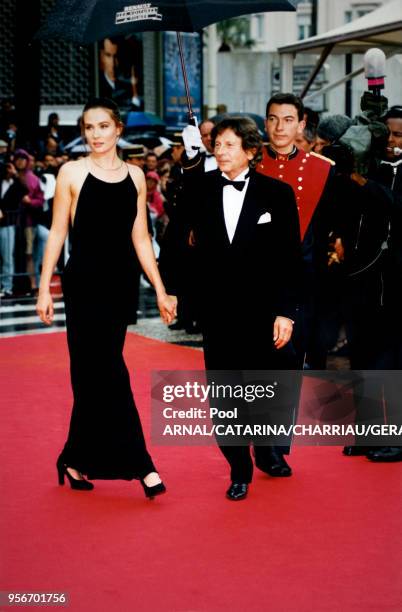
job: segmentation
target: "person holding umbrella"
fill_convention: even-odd
[[[83,111],[82,128],[90,149],[88,157],[63,165],[58,176],[54,201],[53,220],[44,257],[37,310],[42,322],[52,324],[54,309],[49,287],[52,275],[71,222],[72,226],[72,251],[64,273],[63,284],[74,403],[68,438],[57,464],[59,484],[67,477],[73,489],[89,490],[94,487],[83,475],[91,479],[140,479],[146,496],[151,498],[166,491],[147,450],[138,413],[133,400],[128,373],[122,354],[127,325],[135,314],[135,251],[147,276],[155,287],[161,318],[169,324],[176,314],[176,298],[167,295],[158,271],[147,228],[146,205],[146,187],[143,172],[138,168],[125,163],[117,156],[116,145],[123,127],[118,108],[112,100],[97,98],[88,102]],[[114,290],[103,293],[101,299],[95,299],[96,292],[106,277]]]

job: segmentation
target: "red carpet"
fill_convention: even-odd
[[[72,612],[162,611],[177,612],[219,611],[332,612],[400,612],[402,608],[402,464],[372,464],[364,458],[343,458],[339,448],[295,448],[291,462],[295,475],[289,479],[272,479],[257,472],[247,501],[232,504],[223,497],[229,480],[225,461],[215,447],[152,448],[153,456],[168,487],[168,494],[152,502],[146,500],[138,483],[96,481],[94,492],[82,493],[58,486],[54,463],[65,438],[71,406],[65,335],[60,333],[1,339],[1,354],[1,552],[0,591],[69,591]],[[149,428],[149,381],[151,369],[195,369],[203,367],[201,352],[129,335],[125,354],[133,379],[136,400],[147,432]]]

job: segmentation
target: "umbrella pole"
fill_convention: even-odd
[[[182,70],[187,100],[188,110],[189,123],[195,125],[195,116],[192,109],[190,94],[188,81],[186,68],[184,59],[183,46],[183,41],[181,33],[177,31],[177,39]]]

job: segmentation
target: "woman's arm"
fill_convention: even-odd
[[[69,164],[61,168],[57,179],[53,207],[53,215],[52,224],[48,238],[44,255],[40,282],[39,295],[37,303],[36,310],[41,320],[49,326],[52,322],[54,313],[53,304],[50,292],[50,284],[54,269],[58,260],[68,232],[72,200],[71,181],[71,170]]]
[[[146,275],[154,287],[156,292],[159,310],[162,318],[165,323],[170,323],[176,316],[177,301],[176,297],[167,295],[160,276],[154,253],[148,231],[146,211],[146,186],[143,172],[134,167],[129,170],[135,183],[138,192],[137,207],[137,215],[132,232],[132,239],[140,263]]]

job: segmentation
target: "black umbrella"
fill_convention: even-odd
[[[37,38],[59,38],[83,45],[111,37],[146,31],[176,31],[178,35],[178,43],[190,116],[192,116],[189,90],[183,55],[181,32],[195,32],[213,23],[246,14],[275,11],[295,11],[295,0],[152,0],[148,2],[141,0],[57,0],[55,7],[49,14],[46,22],[38,32]]]

